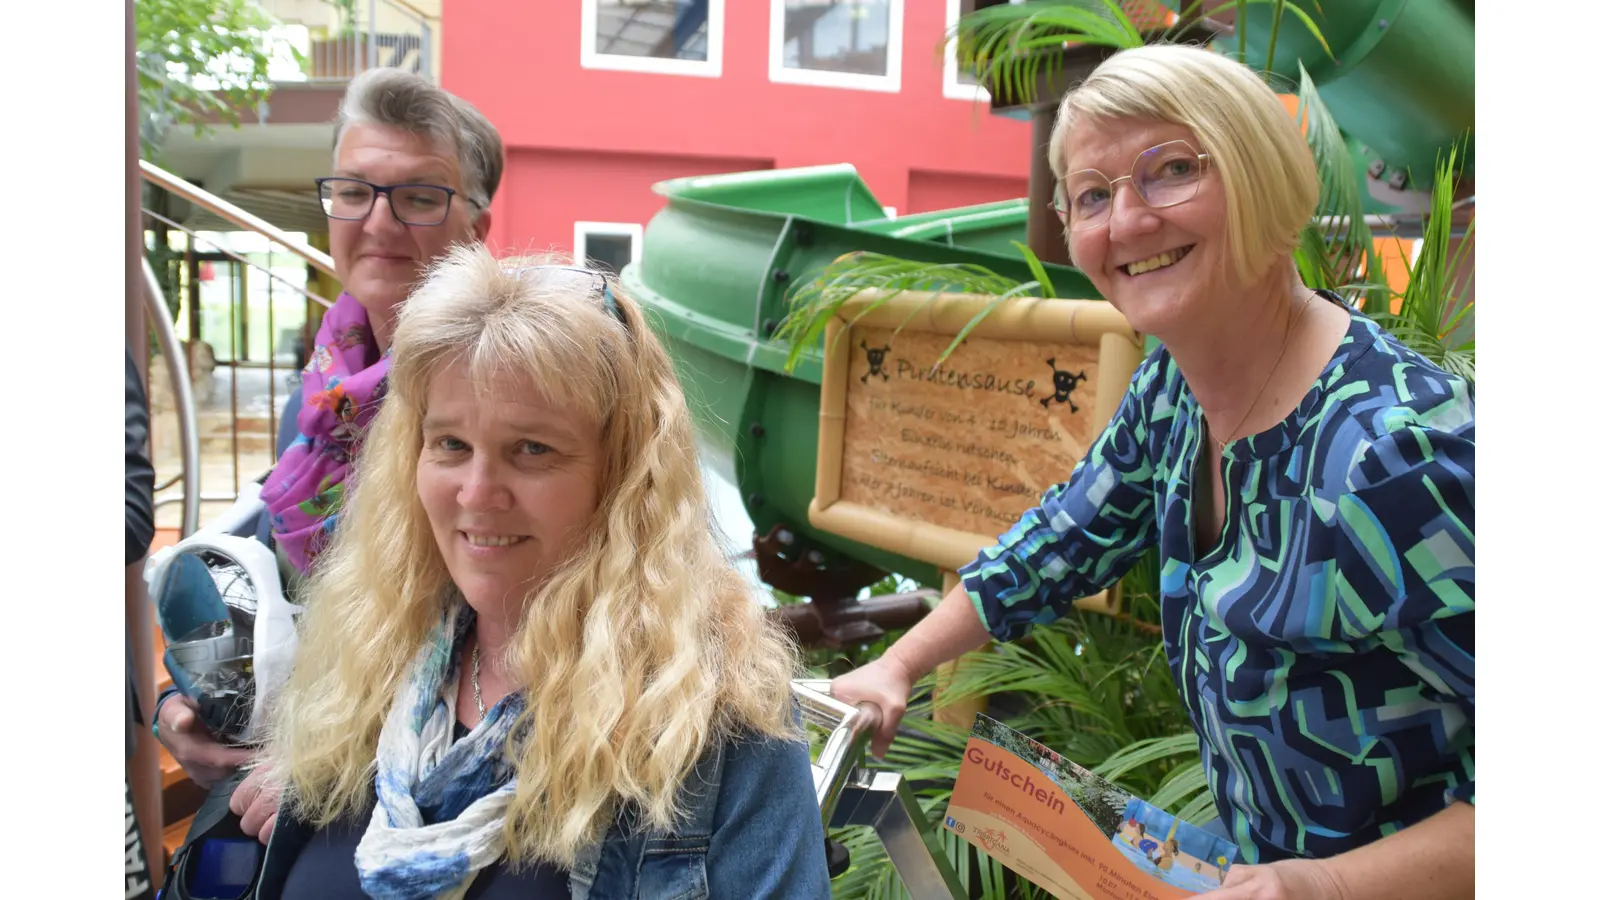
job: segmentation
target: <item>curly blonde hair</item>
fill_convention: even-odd
[[[463,246],[438,262],[398,316],[386,396],[355,467],[350,500],[310,582],[297,666],[276,705],[265,762],[287,786],[289,807],[318,826],[368,806],[379,731],[411,659],[455,591],[418,496],[416,478],[428,384],[445,366],[464,362],[476,384],[509,373],[602,423],[601,500],[578,550],[529,595],[506,662],[526,687],[528,739],[512,750],[519,785],[505,817],[508,858],[571,865],[578,848],[602,838],[620,804],[636,805],[647,825],[669,830],[680,813],[677,792],[698,758],[715,743],[742,736],[798,737],[787,682],[799,673],[797,649],[767,616],[718,543],[700,476],[689,413],[672,365],[635,303],[609,282],[616,312],[601,297],[602,274],[555,267],[549,259],[496,260],[482,246]]]

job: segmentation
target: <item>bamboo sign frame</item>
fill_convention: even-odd
[[[994,299],[989,296],[901,292],[868,310],[883,294],[867,290],[844,304],[828,324],[824,342],[816,487],[808,518],[817,528],[954,571],[972,561],[1053,485],[1065,480],[1110,419],[1143,356],[1140,338],[1117,311],[1104,301],[1018,298],[994,310],[977,325],[943,364],[933,365],[952,339]],[[1080,607],[1107,609],[1111,600],[1104,594],[1078,602]]]

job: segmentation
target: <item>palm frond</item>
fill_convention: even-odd
[[[1297,256],[1303,280],[1314,289],[1352,289],[1356,265],[1365,260],[1365,284],[1383,284],[1381,256],[1376,252],[1373,236],[1365,219],[1360,186],[1346,140],[1304,65],[1300,63],[1299,106],[1298,118],[1305,131],[1321,182],[1321,194],[1315,216],[1332,221],[1326,230],[1317,222],[1310,223],[1302,238]],[[1361,291],[1356,301],[1358,308],[1387,308],[1389,292],[1384,288]]]
[[[1189,753],[1199,753],[1198,739],[1192,729],[1178,734],[1139,741],[1125,747],[1105,760],[1093,770],[1096,774],[1113,781],[1132,771],[1150,763]]]
[[[1011,244],[1019,253],[1025,261],[1035,282],[1037,282],[1042,292],[1042,296],[1049,297],[1055,297],[1059,296],[1042,262],[1027,244],[1012,240]]]
[[[1218,817],[1214,796],[1208,791],[1201,791],[1193,796],[1187,803],[1173,814],[1178,818],[1196,825],[1203,825]]]
[[[1400,340],[1448,372],[1475,382],[1475,341],[1462,333],[1474,304],[1462,299],[1471,281],[1471,273],[1462,278],[1461,267],[1473,251],[1475,222],[1469,223],[1458,246],[1452,250],[1453,198],[1460,181],[1460,143],[1456,143],[1438,157],[1433,195],[1420,246],[1415,262],[1405,261],[1409,281],[1397,312],[1380,309],[1372,317]]]
[[[790,311],[775,332],[774,339],[787,341],[790,346],[786,367],[791,372],[807,348],[813,346],[825,331],[828,322],[843,304],[869,288],[884,292],[873,308],[897,294],[907,291],[925,291],[930,293],[1017,294],[1019,288],[1032,283],[1020,283],[976,264],[960,263],[936,264],[907,260],[867,251],[855,251],[841,256],[819,273],[792,289],[788,299]]]
[[[1209,794],[1209,787],[1202,761],[1198,759],[1171,772],[1158,790],[1147,798],[1148,802],[1165,810],[1173,810],[1200,793]]]
[[[1279,21],[1283,12],[1287,11],[1297,17],[1330,58],[1334,57],[1331,48],[1319,28],[1306,11],[1296,4],[1287,0],[1228,0],[1230,1],[1202,10],[1205,16],[1214,17],[1242,6],[1269,3],[1274,5],[1274,26],[1270,38],[1265,68],[1270,70],[1273,52],[1275,48]],[[1189,14],[1199,12],[1200,2],[1196,0],[1186,8],[1178,21],[1163,39],[1171,41],[1181,40],[1182,36],[1199,21],[1199,16]],[[1246,17],[1238,14],[1236,21],[1241,56],[1244,51],[1246,27]],[[1320,4],[1313,0],[1313,7],[1321,13]]]
[[[935,361],[934,368],[942,364],[987,316],[1006,302],[1017,296],[1038,296],[1045,293],[1042,287],[1037,281],[1031,281],[1019,285],[993,298],[959,330],[950,343]]]
[[[955,40],[957,64],[973,72],[980,81],[991,86],[1007,103],[1033,103],[1041,84],[1053,85],[1063,66],[1058,52],[1068,43],[1123,48],[1136,47],[1145,43],[1137,28],[1114,0],[1040,0],[987,7],[963,16],[945,37],[940,49]]]

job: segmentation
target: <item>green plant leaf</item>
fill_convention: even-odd
[[[154,159],[170,126],[191,126],[198,136],[210,130],[207,119],[214,117],[231,126],[239,125],[241,111],[249,112],[268,97],[273,87],[267,72],[274,60],[298,67],[304,59],[296,48],[268,33],[279,21],[252,0],[138,0],[133,4],[136,48],[136,67],[142,157]]]
[[[1113,781],[1125,774],[1149,763],[1189,753],[1199,753],[1198,738],[1191,729],[1183,733],[1140,741],[1123,748],[1104,761],[1094,769],[1096,774]]]
[[[1030,291],[1039,287],[1038,283],[1030,281],[1022,284],[997,296],[986,304],[977,314],[964,325],[937,359],[932,367],[936,369],[953,354],[956,349],[989,314],[1014,297],[1025,295]]]
[[[1029,103],[1037,101],[1036,90],[1041,83],[1054,84],[1063,67],[1059,52],[1066,43],[1124,48],[1142,45],[1144,39],[1119,5],[1111,0],[1057,0],[1042,2],[1028,2],[987,7],[963,16],[946,35],[940,49],[954,40],[958,65],[971,72],[983,83],[994,85],[996,96],[1006,103]]]
[[[1204,767],[1199,759],[1174,771],[1154,794],[1147,798],[1148,802],[1164,810],[1173,810],[1199,792],[1208,792],[1209,788]]]
[[[1214,798],[1209,791],[1204,791],[1197,794],[1187,803],[1173,814],[1178,818],[1196,825],[1203,825],[1218,817]]]
[[[813,346],[825,331],[828,322],[843,304],[868,289],[876,289],[884,294],[868,308],[875,308],[901,292],[960,293],[1001,296],[1021,296],[1036,287],[1034,282],[1019,283],[976,264],[934,264],[911,261],[871,252],[857,251],[842,256],[811,278],[793,287],[788,298],[790,310],[775,332],[774,338],[790,343],[786,366],[791,372],[807,348]]]
[[[1381,311],[1374,319],[1403,342],[1450,373],[1475,382],[1475,342],[1461,334],[1474,305],[1461,299],[1471,282],[1470,274],[1463,277],[1462,268],[1475,243],[1475,222],[1469,222],[1457,247],[1451,250],[1453,198],[1461,176],[1460,150],[1466,137],[1439,155],[1436,165],[1433,195],[1415,262],[1405,261],[1409,281],[1397,312]]]
[[[1334,56],[1330,47],[1320,29],[1306,12],[1297,4],[1283,0],[1230,0],[1205,10],[1205,15],[1214,17],[1228,11],[1252,4],[1270,3],[1274,5],[1275,10],[1285,10],[1296,16],[1330,59]],[[1245,16],[1236,16],[1241,52],[1243,52]],[[1188,22],[1180,35],[1197,22]],[[1271,38],[1275,46],[1276,38],[1276,27]],[[1269,47],[1269,59],[1271,51],[1275,47]]]
[[[1014,240],[1010,243],[1020,252],[1041,292],[1040,296],[1048,298],[1059,297],[1047,272],[1039,258],[1026,244]]]

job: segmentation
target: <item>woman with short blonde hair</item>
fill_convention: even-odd
[[[491,897],[513,878],[518,896],[621,895],[631,877],[640,897],[676,896],[699,879],[741,896],[827,896],[827,873],[807,753],[794,722],[788,682],[798,672],[795,648],[772,624],[715,541],[683,396],[667,356],[633,303],[602,273],[540,260],[497,261],[481,246],[458,248],[434,268],[400,313],[386,395],[354,475],[359,486],[310,584],[304,636],[296,668],[276,710],[268,765],[287,790],[262,883],[296,898],[347,896],[314,888],[358,875],[361,890],[382,897],[458,896],[486,877]]]
[[[1010,641],[1071,611],[1073,601],[1113,585],[1149,550],[1160,556],[1163,635],[1171,672],[1187,705],[1220,818],[1211,827],[1241,849],[1215,898],[1451,898],[1472,896],[1475,710],[1474,571],[1475,414],[1472,384],[1439,369],[1332,292],[1307,289],[1291,256],[1317,205],[1319,181],[1309,148],[1275,94],[1247,67],[1205,49],[1167,45],[1122,51],[1110,57],[1063,100],[1049,150],[1072,260],[1133,326],[1163,343],[1136,372],[1118,411],[1072,473],[962,572],[962,585],[876,662],[833,682],[836,698],[876,701],[886,714],[874,749],[885,750],[917,676],[991,639]]]

